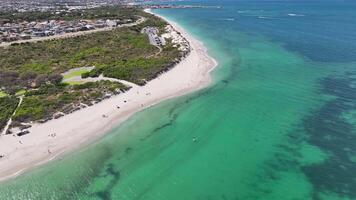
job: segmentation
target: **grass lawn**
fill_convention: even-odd
[[[77,70],[73,70],[69,73],[65,73],[63,76],[63,80],[65,83],[65,80],[73,77],[80,76],[84,73],[87,72],[91,71],[90,70],[85,68],[81,68]]]
[[[0,91],[0,98],[3,97],[7,96],[8,94],[2,91]]]
[[[79,85],[84,83],[86,82],[76,81],[71,81],[67,82],[63,82],[68,84],[71,85]]]
[[[27,91],[23,89],[18,91],[17,91],[15,95],[18,96],[24,95],[26,92]]]

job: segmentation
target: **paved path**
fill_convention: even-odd
[[[23,96],[20,96],[20,100],[16,108],[11,116],[8,121],[6,125],[0,135],[4,135],[8,132],[7,131],[12,123],[12,118],[15,114],[17,110],[20,106],[23,100]]]

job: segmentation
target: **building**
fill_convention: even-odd
[[[117,27],[118,24],[116,20],[106,20],[106,26],[111,27]]]

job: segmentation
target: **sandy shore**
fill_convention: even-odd
[[[185,94],[202,88],[208,85],[211,80],[209,73],[217,64],[215,60],[207,55],[207,51],[203,44],[190,36],[181,28],[172,22],[171,25],[185,37],[190,43],[192,50],[190,54],[174,68],[143,86],[135,86],[127,92],[113,97],[88,108],[83,109],[55,120],[52,120],[43,124],[36,124],[30,130],[30,134],[20,137],[10,135],[0,136],[0,155],[5,155],[0,161],[0,180],[4,180],[20,174],[24,171],[54,159],[57,157],[74,150],[97,139],[102,136],[115,126],[124,121],[138,111],[158,103],[164,100]],[[120,109],[116,108],[120,105]],[[107,115],[104,119],[103,115]]]

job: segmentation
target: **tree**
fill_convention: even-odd
[[[63,79],[63,76],[59,74],[51,74],[53,75],[49,75],[48,80],[49,82],[56,85],[60,84]]]
[[[22,74],[21,73],[20,78],[21,80],[26,81],[32,80],[36,78],[37,76],[38,75],[34,72],[26,72]]]
[[[10,90],[10,88],[13,88],[18,86],[18,80],[19,74],[17,72],[11,71],[0,71],[0,85],[6,89],[6,90]]]
[[[31,87],[31,85],[36,78],[37,76],[37,74],[33,72],[26,72],[22,74],[21,73],[20,79],[26,87]]]
[[[36,88],[37,87],[38,87],[46,83],[48,79],[48,76],[43,74],[42,74],[38,76],[37,77],[35,81]]]

